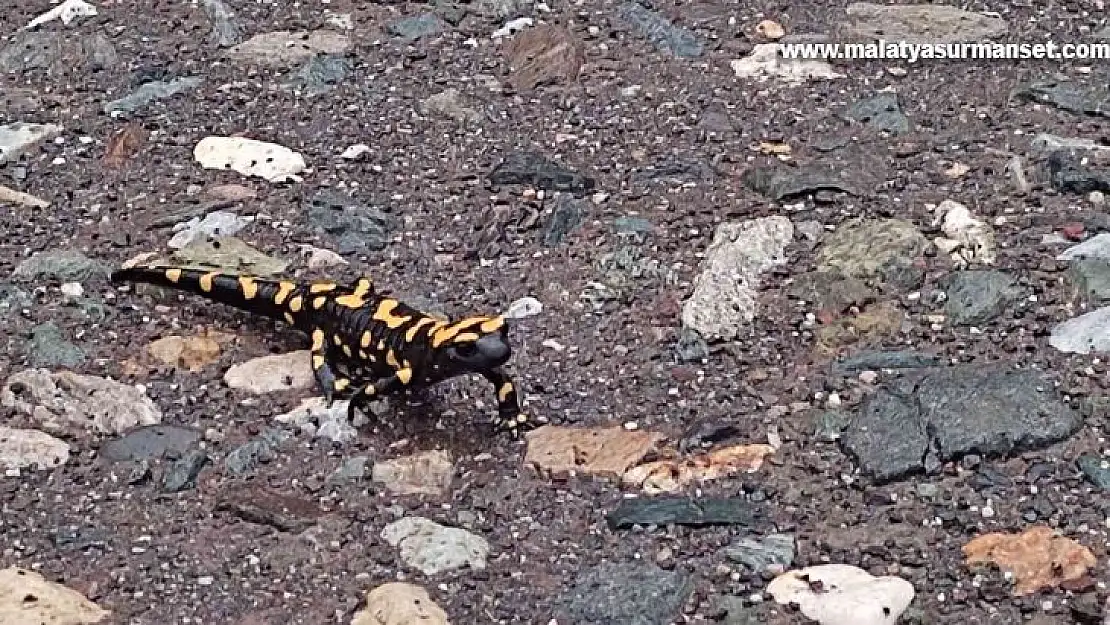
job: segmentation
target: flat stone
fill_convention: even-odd
[[[772,534],[761,537],[741,537],[734,540],[726,550],[726,555],[730,560],[742,564],[754,572],[761,573],[773,566],[781,567],[780,571],[791,565],[794,559],[796,550],[796,542],[794,536],[789,534]]]
[[[516,185],[527,185],[537,189],[583,193],[591,191],[595,185],[595,180],[561,165],[536,152],[524,151],[511,153],[489,173],[490,182],[495,186]]]
[[[840,440],[846,451],[877,483],[890,482],[972,453],[989,457],[1003,457],[1062,441],[1075,433],[1082,424],[1082,416],[1061,401],[1053,389],[1053,383],[1041,373],[1031,370],[1015,370],[1005,365],[975,364],[915,371],[893,381],[867,397]]]
[[[170,493],[180,492],[196,486],[196,481],[202,469],[209,461],[209,456],[204,450],[194,449],[188,451],[180,458],[168,466],[163,476],[161,487],[163,492]]]
[[[198,76],[182,77],[167,81],[152,81],[143,84],[130,94],[106,104],[103,108],[104,113],[110,115],[116,113],[131,114],[156,101],[167,99],[179,94],[194,90],[201,84],[202,78]]]
[[[581,572],[570,587],[555,601],[558,622],[579,625],[668,625],[678,619],[682,608],[694,589],[694,582],[690,574],[682,571],[666,571],[651,563],[638,560],[627,562],[606,562]]]
[[[348,36],[340,32],[329,30],[315,30],[313,31],[276,31],[258,34],[228,50],[228,57],[240,63],[252,63],[272,68],[281,68],[293,66],[306,61],[319,54],[340,55],[344,54],[352,47],[352,42]]]
[[[118,435],[138,425],[150,425],[160,422],[162,415],[160,410],[152,400],[136,387],[105,378],[62,371],[55,373],[42,368],[22,370],[11,375],[0,390],[0,404],[28,415],[43,429],[52,432],[67,432],[77,436],[91,432]]]
[[[29,347],[30,355],[29,359],[31,366],[54,368],[60,367],[75,368],[85,362],[86,356],[83,350],[69,341],[65,338],[60,327],[53,322],[47,322],[36,326],[32,330],[32,339]]]
[[[259,357],[230,367],[223,377],[224,381],[230,388],[244,390],[256,394],[261,394],[291,390],[303,390],[311,388],[316,384],[311,367],[311,350],[297,350],[292,352]]]
[[[455,467],[450,454],[441,450],[432,450],[398,458],[381,461],[374,464],[372,472],[372,481],[380,483],[389,491],[399,495],[422,494],[437,496],[446,493],[450,488]]]
[[[168,243],[169,248],[179,249],[204,240],[209,237],[234,236],[254,221],[253,217],[245,217],[226,211],[213,211],[201,217],[196,217],[186,222],[176,224],[173,229],[175,234]]]
[[[844,224],[835,231],[828,234],[817,255],[818,270],[853,277],[863,280],[876,279],[886,282],[893,276],[897,276],[929,247],[930,243],[911,221],[896,219],[870,220],[858,219]],[[910,284],[898,284],[906,287]]]
[[[1097,305],[1102,305],[1110,303],[1110,262],[1100,259],[1084,259],[1072,261],[1069,266],[1068,276],[1079,296],[1087,302]]]
[[[1000,271],[990,270],[976,270],[974,271],[961,271],[951,275],[945,285],[947,300],[945,304],[945,313],[951,323],[958,325],[981,325],[991,322],[1022,297],[1022,292],[1017,286],[1013,277]]]
[[[18,469],[33,467],[41,470],[50,469],[63,465],[68,461],[70,454],[69,444],[44,432],[31,429],[19,429],[0,426],[0,467],[7,469]]]
[[[869,350],[840,358],[832,363],[831,368],[833,372],[840,375],[868,370],[899,369],[915,369],[940,366],[944,359],[939,355],[919,352],[910,350],[890,351],[881,351]]]
[[[197,429],[165,424],[157,424],[135,428],[120,438],[106,442],[99,448],[99,455],[113,462],[144,460],[152,460],[168,456],[180,456],[200,440],[202,434]]]
[[[341,254],[365,254],[386,249],[398,224],[396,219],[377,208],[368,206],[347,194],[331,190],[324,190],[317,193],[305,202],[304,209],[308,221],[315,229],[328,235],[334,242],[334,248]]]
[[[15,122],[0,126],[0,165],[17,160],[23,155],[42,143],[49,141],[60,135],[63,130],[62,126],[54,124],[43,124],[19,122]]]
[[[484,538],[462,529],[447,527],[421,517],[409,516],[389,524],[381,532],[381,538],[391,545],[399,547],[401,559],[409,566],[417,569],[429,576],[466,567],[476,570],[485,570],[490,547]]]
[[[1049,339],[1049,345],[1056,349],[1066,353],[1089,354],[1093,352],[1098,353],[1110,353],[1110,306],[1106,306],[1065,321],[1057,325],[1052,329]]]
[[[243,476],[249,474],[258,464],[272,461],[276,456],[276,448],[289,438],[289,434],[280,430],[267,428],[261,432],[258,437],[241,445],[229,453],[224,460],[225,468],[234,476]]]
[[[79,251],[63,249],[36,253],[29,258],[20,262],[13,273],[13,277],[19,278],[29,281],[57,280],[61,282],[83,282],[96,278],[106,278],[111,271],[106,264],[89,258]]]
[[[905,134],[910,131],[911,125],[909,120],[900,108],[897,95],[890,93],[883,93],[873,97],[857,101],[850,105],[844,115],[850,119],[867,125],[877,130],[888,132],[895,135]]]
[[[849,5],[846,10],[847,18],[836,28],[840,34],[839,39],[868,42],[883,40],[888,42],[903,41],[914,43],[950,43],[986,40],[1004,35],[1008,30],[1008,23],[1000,18],[963,10],[954,6],[942,5],[885,5],[860,2]]]
[[[1095,259],[1110,262],[1110,233],[1100,233],[1081,243],[1071,247],[1058,254],[1056,260],[1071,261],[1090,259]]]
[[[407,582],[389,582],[376,587],[366,594],[365,607],[353,615],[350,625],[448,625],[447,613],[433,601],[425,589]]]
[[[1094,454],[1087,453],[1080,456],[1076,462],[1077,467],[1082,471],[1089,481],[1100,489],[1106,491],[1110,491],[1110,459]]]
[[[675,26],[671,21],[658,13],[636,2],[625,2],[617,7],[617,14],[620,19],[631,27],[634,32],[647,40],[660,50],[681,58],[696,58],[702,55],[705,47],[696,34],[683,28]]]

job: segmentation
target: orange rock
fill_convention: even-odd
[[[1062,583],[1082,578],[1090,568],[1096,564],[1096,558],[1088,548],[1069,538],[1059,535],[1047,526],[1037,525],[1019,534],[991,533],[976,537],[962,548],[968,566],[985,563],[994,564],[1013,575],[1014,582],[1013,595],[1018,596],[1032,594],[1043,588],[1060,586]]]
[[[641,460],[665,438],[662,434],[640,431],[630,431],[618,426],[606,428],[580,428],[544,425],[526,434],[528,446],[524,462],[542,471],[558,474],[572,472],[613,477],[619,477],[629,468]]]

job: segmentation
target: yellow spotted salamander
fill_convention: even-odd
[[[495,426],[516,433],[535,425],[521,410],[514,384],[502,367],[511,357],[507,320],[502,316],[473,316],[450,322],[434,317],[375,291],[371,279],[362,277],[353,286],[324,281],[302,283],[215,271],[207,271],[168,266],[139,266],[115,270],[110,277],[113,283],[144,283],[183,291],[251,313],[286,322],[311,337],[312,369],[329,408],[337,398],[349,397],[348,419],[353,420],[355,410],[372,397],[390,394],[407,387],[427,386],[462,374],[480,374],[493,385],[499,402]]]

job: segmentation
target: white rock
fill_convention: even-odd
[[[119,435],[138,425],[152,425],[160,422],[162,414],[156,404],[139,388],[105,378],[62,371],[55,373],[41,368],[24,370],[11,375],[0,390],[0,405],[14,408],[20,412],[30,415],[39,427],[50,432],[64,432],[79,434],[92,430],[104,434]]]
[[[913,600],[915,593],[913,586],[901,578],[890,576],[876,577],[858,567],[840,564],[827,564],[791,571],[777,577],[765,589],[780,605],[796,604],[803,615],[823,625],[894,625]],[[820,588],[816,590],[811,585],[820,581]]]
[[[82,297],[84,293],[83,286],[78,282],[68,282],[61,285],[59,289],[60,291],[66,299],[71,301],[76,300]]]
[[[308,268],[314,270],[326,269],[331,267],[347,265],[348,261],[339,254],[333,251],[308,245],[302,245],[301,249],[302,253],[308,255],[307,264]]]
[[[291,411],[275,417],[278,422],[296,427],[302,432],[314,438],[325,438],[341,444],[351,442],[357,438],[359,432],[348,422],[347,415],[349,400],[336,400],[330,409],[326,407],[325,399],[319,396],[303,399],[296,408]]]
[[[349,160],[355,160],[370,152],[371,148],[365,144],[355,144],[345,149],[341,156],[343,158]]]
[[[33,208],[46,208],[50,206],[50,202],[29,194],[21,192],[0,184],[0,203],[8,203],[17,204]],[[2,161],[2,156],[0,156],[0,161]]]
[[[450,454],[441,450],[430,450],[398,458],[376,462],[372,469],[372,480],[382,484],[389,491],[399,495],[416,494],[441,495],[449,490],[453,479],[454,465]]]
[[[1060,351],[1068,353],[1088,354],[1092,352],[1105,353],[1110,353],[1110,305],[1063,322],[1054,327],[1049,338],[1049,345]]]
[[[40,469],[48,469],[65,464],[69,459],[70,446],[63,441],[41,431],[30,429],[18,429],[0,426],[0,466],[9,469],[20,469],[28,467],[36,467]]]
[[[794,227],[787,217],[773,216],[742,222],[732,222],[719,225],[707,250],[701,273],[695,280],[693,293],[683,306],[681,316],[683,325],[696,331],[707,340],[730,340],[738,335],[741,327],[752,321],[756,312],[758,282],[763,271],[787,261],[784,255],[786,245],[793,239]]]
[[[944,200],[935,209],[936,215],[943,215],[941,226],[946,238],[937,237],[933,242],[938,248],[947,252],[958,267],[965,267],[973,263],[993,265],[997,256],[997,248],[993,229],[986,223],[974,217],[967,207],[952,200]]]
[[[72,22],[79,17],[89,17],[97,15],[97,10],[95,6],[83,0],[66,0],[61,4],[35,18],[25,26],[25,29],[31,29],[51,21],[58,19],[68,26]]]
[[[252,393],[261,394],[289,390],[303,390],[315,386],[315,380],[311,367],[311,352],[307,350],[299,350],[290,352],[259,357],[230,367],[224,376],[224,382],[231,388],[247,390]]]
[[[24,153],[43,142],[51,140],[60,135],[63,130],[62,126],[54,124],[42,124],[15,122],[0,126],[0,165],[17,159]]]
[[[299,182],[301,178],[296,175],[307,167],[302,155],[288,148],[272,143],[242,137],[210,136],[201,140],[194,148],[194,157],[204,168],[225,170],[230,169],[246,176],[260,177],[270,182],[280,182],[288,180]]]
[[[812,59],[786,59],[778,53],[781,44],[775,43],[755,44],[749,56],[731,61],[730,65],[737,78],[751,78],[763,83],[772,77],[791,85],[797,85],[809,80],[822,79],[827,80],[843,78],[843,74],[837,73],[828,62]]]
[[[401,559],[408,565],[420,570],[425,575],[434,575],[442,572],[461,568],[468,565],[471,569],[482,570],[486,568],[490,547],[485,539],[462,529],[443,526],[428,519],[409,516],[389,524],[381,532],[382,539],[393,546],[399,546]]]
[[[503,27],[493,32],[491,37],[495,40],[510,36],[525,28],[533,25],[533,19],[528,17],[520,17],[507,22]]]
[[[542,303],[535,298],[528,296],[514,301],[509,306],[504,316],[513,319],[520,319],[538,315],[542,313],[543,307]]]
[[[1057,255],[1056,260],[1062,260],[1097,259],[1110,261],[1110,233],[1102,233],[1069,248]]]
[[[253,221],[253,217],[243,217],[230,212],[222,211],[213,211],[202,218],[196,217],[187,222],[176,224],[173,229],[176,233],[169,242],[168,246],[173,249],[180,249],[196,242],[205,241],[208,237],[223,236],[234,236]]]
[[[228,50],[228,57],[240,62],[255,63],[275,68],[298,64],[320,54],[340,55],[346,53],[352,45],[351,37],[343,33],[326,29],[307,31],[275,31],[258,34]]]

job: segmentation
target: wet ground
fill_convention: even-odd
[[[195,430],[199,438],[163,459],[112,461],[103,447],[124,432],[49,430],[72,446],[68,462],[56,468],[10,470],[0,481],[2,565],[33,569],[112,611],[105,623],[348,623],[369,589],[397,579],[420,584],[455,623],[816,623],[762,593],[777,571],[758,571],[727,554],[743,538],[791,535],[788,570],[835,562],[905,579],[916,591],[903,623],[1102,623],[1109,479],[1095,458],[1104,451],[1106,369],[1095,354],[1076,354],[1049,345],[1056,326],[1109,300],[1105,268],[1056,259],[1059,253],[1110,228],[1102,193],[1107,190],[1101,61],[858,61],[833,63],[838,79],[741,78],[729,63],[753,53],[764,18],[783,24],[788,37],[833,32],[854,20],[833,3],[655,4],[650,11],[608,2],[529,4],[226,3],[230,18],[207,0],[199,3],[100,2],[95,15],[18,30],[55,4],[28,2],[0,14],[0,121],[63,126],[0,168],[0,183],[50,203],[0,202],[0,324],[2,377],[35,366],[141,384],[167,424]],[[543,312],[513,322],[513,364],[530,413],[562,427],[621,427],[664,434],[671,443],[767,443],[778,449],[761,468],[679,489],[676,498],[722,498],[746,512],[714,525],[646,524],[614,529],[606,518],[635,490],[587,473],[555,477],[524,462],[527,441],[491,432],[492,390],[479,378],[447,382],[410,401],[394,401],[346,443],[314,438],[273,421],[315,393],[310,389],[254,394],[224,384],[226,369],[254,357],[308,348],[308,340],[281,326],[200,299],[110,286],[103,271],[145,252],[167,253],[175,224],[219,210],[256,218],[235,235],[300,278],[372,276],[380,288],[448,316],[497,311],[526,296],[540,300]],[[733,337],[701,337],[681,321],[719,224],[788,217],[793,230],[778,259],[759,270],[751,321],[721,320]],[[1042,523],[1089,549],[1097,564],[1021,597],[999,569],[968,569],[962,546],[988,532],[1021,532]],[[875,399],[922,364],[834,366],[835,359],[880,352],[928,354],[930,366],[972,365],[935,395],[926,442],[904,442],[902,427],[861,431],[860,420],[887,414]],[[390,523],[413,515],[463,529],[489,542],[485,563],[428,575],[413,568],[381,534]],[[210,136],[247,136],[295,150],[308,163],[296,180],[277,182],[202,167],[193,155],[198,142]],[[433,494],[399,494],[374,480],[330,478],[350,457],[376,462],[437,448],[450,456],[450,487]],[[970,8],[998,12],[1013,40],[1097,40],[1104,20],[1092,4],[1062,3],[1046,9],[1001,4]],[[203,329],[228,333],[215,362],[197,369],[134,362],[154,339]],[[234,56],[229,47],[264,32],[320,30],[342,34],[324,59]],[[965,264],[940,247],[946,199],[962,204],[994,240],[992,256],[964,239]],[[200,77],[173,95],[106,113],[105,106],[154,83],[164,85],[183,77]],[[33,253],[78,251],[88,259],[55,271],[16,271]],[[886,232],[905,219],[911,232],[871,248],[878,236],[835,238],[864,224]],[[348,264],[309,269],[304,246],[337,251]],[[40,429],[39,416],[5,405],[0,417],[11,428]],[[260,461],[232,468],[225,459],[245,444],[264,447]],[[1093,141],[1050,157],[1041,134]],[[988,380],[987,362],[1042,377]],[[1028,387],[1051,395],[1017,426],[1005,419],[1036,403]],[[162,475],[173,467],[188,474],[181,489],[166,488]],[[520,16],[535,20],[514,34],[491,35]]]

